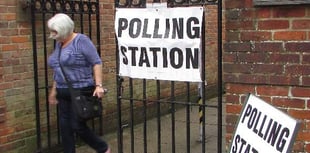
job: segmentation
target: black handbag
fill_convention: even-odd
[[[79,120],[87,120],[102,116],[102,105],[101,98],[99,98],[95,96],[87,96],[82,94],[78,91],[70,91],[71,93],[71,100],[74,113],[76,114]]]
[[[98,96],[91,96],[84,94],[79,90],[75,89],[73,89],[72,84],[67,77],[61,64],[59,59],[59,65],[63,74],[64,77],[68,85],[71,96],[71,98],[72,108],[78,119],[84,121],[98,117],[100,117],[102,114],[103,107],[102,106],[102,99],[97,97]],[[61,46],[60,45],[59,56],[58,54],[60,60],[60,58]]]

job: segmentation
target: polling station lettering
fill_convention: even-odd
[[[115,16],[115,29],[117,40],[119,72],[120,76],[142,79],[170,80],[177,81],[184,81],[199,82],[203,79],[201,77],[202,47],[201,37],[202,33],[202,24],[203,8],[201,7],[173,8],[151,8],[136,9],[117,8]]]
[[[184,37],[184,32],[187,36],[187,37],[192,39],[201,37],[200,36],[200,24],[201,24],[198,18],[194,17],[191,17],[184,21],[184,18],[165,18],[167,19],[159,18],[155,18],[154,21],[154,26],[149,26],[149,20],[151,19],[145,18],[147,19],[134,18],[130,19],[130,20],[126,18],[119,18],[118,23],[119,27],[118,28],[118,37],[122,37],[123,32],[128,32],[129,36],[132,38],[139,38],[137,37],[146,38],[154,38],[152,39],[160,38],[183,39]],[[160,20],[164,20],[165,21],[165,25],[160,25]],[[152,33],[148,33],[148,29],[152,29]],[[164,32],[160,33],[161,28],[162,28]]]
[[[119,38],[125,35],[131,39],[150,39],[155,40],[172,39],[195,39],[200,38],[201,28],[201,24],[199,19],[195,17],[186,18],[158,18],[152,19],[152,24],[149,23],[151,19],[147,18],[144,19],[140,18],[134,18],[130,19],[124,18],[119,18],[118,21],[117,37]],[[140,47],[134,46],[124,46],[120,45],[119,48],[123,57],[122,61],[124,65],[136,66],[140,67],[143,66],[156,68],[162,66],[159,68],[172,68],[177,69],[182,67],[194,69],[198,69],[199,55],[199,48],[192,47],[188,47],[182,48],[177,46],[169,47],[169,48],[162,46],[144,46]],[[149,60],[151,56],[152,60]],[[130,54],[126,53],[130,52]]]
[[[238,124],[243,124],[246,128],[254,133],[257,139],[264,141],[268,145],[272,146],[276,151],[280,153],[283,152],[285,145],[287,145],[288,138],[292,132],[290,132],[290,129],[284,126],[280,123],[272,118],[269,117],[268,114],[264,114],[263,111],[260,110],[250,104],[248,104],[245,109],[243,114],[240,118],[241,122]],[[237,134],[234,139],[232,143],[231,153],[259,153],[260,148],[255,148],[252,146],[254,145],[249,143],[246,139],[242,138],[242,134]]]

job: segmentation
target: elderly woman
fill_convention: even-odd
[[[59,13],[50,18],[47,23],[50,33],[51,38],[57,41],[55,49],[48,59],[48,65],[54,70],[54,79],[53,86],[49,94],[49,104],[59,104],[60,120],[60,126],[62,141],[64,148],[64,153],[75,153],[75,134],[77,134],[82,140],[99,153],[110,153],[110,149],[105,141],[102,140],[90,130],[85,121],[78,120],[72,110],[70,92],[66,81],[61,70],[60,65],[62,66],[68,79],[71,83],[74,89],[78,89],[83,93],[89,94],[89,96],[96,96],[100,98],[103,96],[104,92],[102,85],[102,62],[92,41],[84,34],[73,32],[74,28],[74,23],[70,17],[65,14]]]

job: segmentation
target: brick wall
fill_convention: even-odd
[[[34,104],[33,99],[34,95],[33,72],[32,43],[30,34],[31,33],[29,21],[23,20],[19,20],[17,10],[21,10],[17,6],[17,1],[13,0],[14,1],[0,1],[0,77],[0,148],[0,152],[7,152],[14,149],[18,151],[22,150],[28,152],[30,148],[35,149],[35,123]]]
[[[223,61],[223,77],[225,84],[226,93],[225,98],[227,106],[226,111],[227,132],[226,134],[227,146],[229,146],[237,120],[247,93],[253,93],[268,102],[287,113],[294,118],[299,119],[302,123],[295,142],[293,152],[310,152],[310,129],[309,125],[310,113],[309,105],[310,101],[310,28],[310,7],[294,5],[286,6],[274,6],[254,7],[251,0],[225,0],[225,30],[226,39],[224,44]]]

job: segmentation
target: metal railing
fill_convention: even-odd
[[[155,117],[157,121],[157,137],[153,139],[157,141],[157,153],[162,153],[162,134],[163,126],[161,122],[162,115],[169,114],[171,119],[171,126],[170,130],[171,138],[171,147],[169,153],[177,153],[176,138],[176,122],[175,111],[180,107],[185,108],[186,112],[186,127],[182,127],[186,129],[186,142],[183,143],[186,145],[186,152],[191,153],[190,143],[191,129],[191,115],[190,111],[191,107],[197,107],[202,114],[200,119],[202,127],[201,128],[201,152],[205,153],[207,149],[205,143],[206,145],[206,107],[217,108],[217,149],[218,153],[222,153],[222,95],[223,91],[222,86],[222,2],[219,0],[167,0],[167,7],[179,7],[202,6],[213,5],[217,6],[217,20],[218,25],[217,30],[218,69],[217,91],[218,103],[215,107],[206,103],[206,85],[205,63],[206,59],[205,54],[205,23],[206,25],[205,17],[206,13],[204,12],[202,28],[202,38],[201,42],[202,46],[201,53],[202,51],[201,61],[203,61],[201,71],[202,81],[199,88],[195,88],[196,84],[188,82],[162,81],[141,79],[125,78],[116,73],[117,91],[118,131],[118,153],[124,153],[124,130],[128,128],[130,139],[130,153],[135,153],[137,147],[136,146],[135,138],[136,132],[134,129],[136,123],[141,123],[143,126],[143,143],[143,151],[144,153],[148,152],[149,144],[147,133],[148,127],[147,119]],[[115,8],[145,8],[147,1],[143,0],[115,0]],[[151,89],[155,94],[153,95],[147,95]],[[153,3],[162,3],[158,0],[154,0]],[[180,92],[176,93],[175,91],[180,90],[182,87],[182,95]],[[118,49],[116,52],[116,57],[118,60]],[[197,96],[192,93],[201,93]],[[117,73],[119,72],[119,67],[117,67]],[[116,40],[116,46],[118,46],[117,39]],[[115,64],[119,66],[119,61]],[[201,104],[197,102],[201,100]]]
[[[33,53],[34,84],[35,96],[36,118],[37,151],[38,152],[57,152],[61,151],[60,143],[61,143],[57,108],[50,107],[48,103],[48,95],[50,87],[52,84],[52,71],[48,68],[46,60],[51,51],[54,49],[55,42],[49,39],[49,31],[46,26],[47,20],[55,14],[60,12],[68,14],[75,22],[76,27],[75,28],[76,32],[84,33],[92,39],[97,48],[99,55],[100,53],[100,43],[99,0],[73,0],[69,1],[61,0],[29,0],[25,6],[30,8],[31,12],[32,35]],[[89,122],[94,130],[98,129],[100,135],[102,131],[102,117]]]

